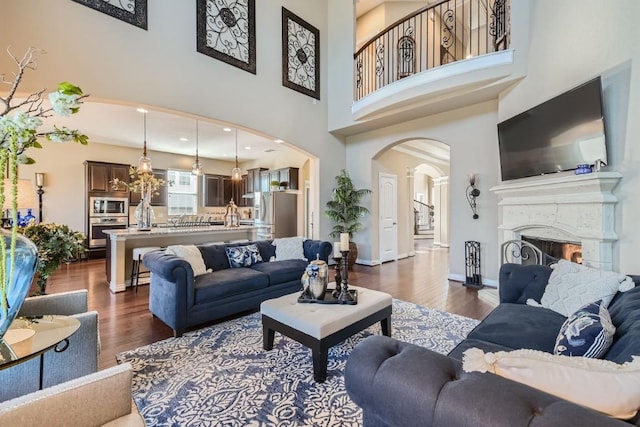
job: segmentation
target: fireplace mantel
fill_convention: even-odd
[[[502,183],[490,189],[502,199],[499,203],[500,217],[500,244],[509,240],[520,239],[522,235],[578,243],[582,245],[583,264],[611,271],[613,264],[613,243],[619,238],[615,232],[615,219],[614,210],[617,199],[612,191],[623,176],[618,172],[599,172],[581,175],[562,173]]]

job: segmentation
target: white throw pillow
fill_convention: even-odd
[[[207,269],[206,267],[200,251],[195,245],[171,245],[166,247],[166,253],[173,254],[186,260],[191,266],[193,270],[194,277],[205,274],[212,271],[211,269]]]
[[[567,317],[575,312],[586,304],[597,301],[602,299],[605,307],[607,307],[617,292],[629,289],[630,278],[622,274],[591,268],[564,260],[560,260],[557,264],[552,266],[553,270],[549,278],[547,286],[540,302],[543,307],[553,310]]]
[[[305,237],[291,237],[287,238],[273,239],[272,245],[276,247],[275,256],[275,260],[279,261],[282,260],[288,260],[297,259],[308,260],[304,257],[303,242]],[[273,259],[269,260],[273,262]]]
[[[490,372],[527,385],[577,404],[585,406],[617,418],[628,419],[634,416],[640,408],[640,357],[633,356],[633,360],[622,365],[606,360],[555,355],[539,351],[526,349],[507,352],[485,353],[479,348],[470,348],[463,353],[463,368],[465,372]]]

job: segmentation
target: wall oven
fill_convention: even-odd
[[[118,229],[126,229],[128,226],[128,217],[124,216],[117,217],[93,217],[89,218],[89,248],[105,247],[109,236],[102,232],[105,230]]]
[[[89,197],[89,208],[88,217],[89,221],[88,234],[88,246],[90,249],[95,248],[104,248],[107,244],[108,236],[102,231],[112,229],[125,229],[128,227],[129,207],[129,202],[128,198],[109,197]]]

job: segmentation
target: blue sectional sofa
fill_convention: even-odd
[[[467,372],[462,371],[462,355],[465,350],[475,347],[487,352],[509,351],[524,348],[552,353],[558,332],[566,317],[549,309],[525,305],[528,298],[540,301],[552,270],[548,266],[506,264],[501,267],[499,279],[500,304],[456,347],[446,356],[415,345],[380,336],[372,336],[359,343],[349,357],[345,371],[345,384],[349,395],[355,403],[363,408],[364,426],[488,426],[573,426],[588,427],[640,425],[640,414],[625,422],[491,373]],[[633,355],[640,355],[640,285],[624,293],[618,292],[609,306],[611,319],[616,328],[613,343],[603,358],[618,363],[630,362]],[[640,276],[630,276],[636,284],[640,284]]]
[[[214,244],[204,244],[196,245],[200,251],[205,265],[211,272],[195,277],[191,265],[184,259],[160,250],[147,253],[143,259],[143,263],[151,272],[149,307],[151,312],[174,330],[174,336],[181,336],[187,328],[191,327],[249,310],[258,309],[262,301],[298,291],[302,289],[301,278],[309,261],[298,259],[268,261],[275,256],[275,248],[270,240],[244,243]],[[231,268],[225,249],[229,247],[245,246],[251,244],[256,245],[263,261],[247,267]],[[304,256],[309,260],[319,259],[327,261],[332,249],[331,243],[317,240],[304,240],[303,245]]]

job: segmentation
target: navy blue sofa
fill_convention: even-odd
[[[345,371],[345,384],[349,395],[355,403],[363,408],[364,426],[492,426],[582,426],[619,426],[640,425],[640,415],[626,422],[608,417],[602,414],[497,375],[477,372],[465,373],[462,369],[462,354],[467,348],[477,347],[486,352],[509,351],[522,348],[539,350],[552,353],[558,332],[566,317],[544,308],[525,305],[528,297],[540,301],[552,270],[548,266],[505,264],[500,269],[499,284],[500,304],[457,346],[446,356],[421,347],[382,336],[372,336],[359,343],[349,357]],[[608,307],[616,331],[613,344],[604,358],[619,363],[631,361],[633,355],[640,355],[640,285],[630,291],[617,294]],[[636,284],[640,284],[640,276],[631,276]]]
[[[174,336],[179,337],[188,328],[245,311],[259,308],[262,301],[302,290],[301,279],[308,262],[304,260],[284,260],[268,262],[276,253],[271,239],[252,242],[228,244],[206,244],[196,245],[202,253],[205,266],[214,271],[195,277],[192,268],[188,261],[162,250],[147,253],[143,259],[143,265],[152,272],[149,293],[149,308],[151,312],[174,330]],[[249,267],[231,268],[225,251],[226,247],[250,245],[255,244],[258,248],[263,261]],[[303,244],[304,256],[309,260],[319,259],[327,261],[332,249],[331,243],[317,240],[305,240]]]

